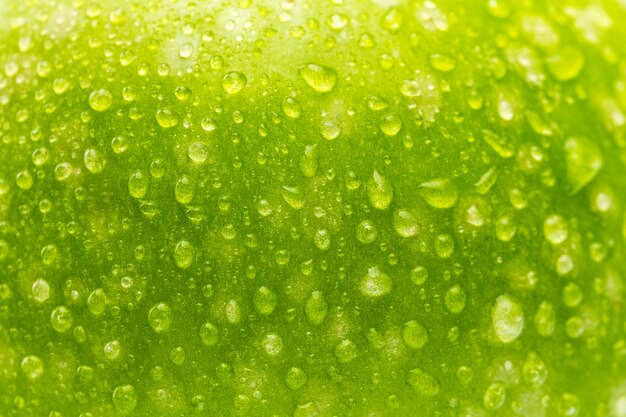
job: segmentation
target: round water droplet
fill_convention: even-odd
[[[129,178],[128,185],[129,193],[133,198],[138,199],[143,199],[147,193],[149,184],[149,179],[146,174],[141,171],[135,171]]]
[[[224,75],[223,79],[222,84],[223,89],[229,94],[235,94],[239,92],[246,86],[247,82],[247,78],[241,73],[236,71],[232,71]]]
[[[241,314],[242,316],[241,308],[239,304],[236,300],[230,299],[226,304],[224,310],[226,318],[229,323],[233,325],[238,324],[241,320]]]
[[[369,202],[371,206],[379,210],[384,210],[388,209],[393,199],[394,192],[392,184],[390,180],[375,170],[372,176],[367,183],[367,193]]]
[[[274,333],[270,333],[265,336],[262,341],[261,344],[265,352],[270,356],[277,356],[282,352],[284,345],[283,339],[279,335]]]
[[[368,269],[368,273],[362,279],[360,285],[360,290],[363,295],[367,297],[377,298],[388,294],[391,292],[393,284],[392,279],[385,273],[381,271],[376,265]]]
[[[549,71],[554,78],[560,81],[568,81],[578,77],[585,64],[585,58],[582,52],[577,48],[569,46],[563,49],[558,53],[548,58],[546,62]]]
[[[495,228],[496,232],[496,236],[499,240],[503,242],[507,242],[511,240],[515,236],[517,228],[515,224],[512,219],[508,216],[502,216],[496,221]]]
[[[54,309],[53,310],[50,317],[51,325],[56,332],[63,333],[67,331],[72,327],[73,323],[73,316],[71,311],[67,307],[63,306],[59,306]]]
[[[94,315],[98,315],[102,314],[105,310],[107,301],[106,296],[102,288],[98,288],[89,295],[87,303],[89,311]]]
[[[293,367],[288,370],[285,382],[289,389],[294,390],[298,390],[306,384],[307,380],[307,376],[305,372],[300,368],[296,367]]]
[[[208,159],[209,153],[208,147],[204,143],[200,142],[194,142],[188,147],[187,154],[192,161],[196,163],[204,163]]]
[[[174,259],[177,266],[182,269],[186,269],[192,264],[194,260],[195,252],[193,246],[187,241],[183,240],[178,242],[175,248],[174,253]]]
[[[357,357],[358,353],[358,349],[355,343],[348,339],[343,339],[335,348],[335,356],[339,362],[343,364],[348,363],[352,361]]]
[[[136,391],[133,385],[127,384],[115,388],[112,395],[112,400],[115,407],[120,413],[127,414],[132,412],[135,408],[137,404],[138,400],[138,396]]]
[[[158,303],[149,310],[148,317],[148,322],[152,329],[157,333],[162,333],[168,331],[172,323],[172,313],[171,309],[167,304],[163,303]]]
[[[170,360],[176,365],[182,365],[185,361],[186,357],[185,352],[183,348],[179,346],[172,348],[170,352]]]
[[[368,244],[373,242],[377,239],[378,235],[377,229],[372,221],[368,220],[362,220],[357,227],[356,232],[356,236],[359,241],[363,243]]]
[[[43,279],[37,279],[33,284],[31,288],[31,293],[35,302],[42,303],[48,300],[50,295],[50,287],[47,281]]]
[[[547,379],[548,375],[548,371],[547,367],[545,363],[538,354],[534,352],[530,352],[528,356],[523,365],[523,370],[522,370],[524,381],[532,386],[532,387],[537,388],[543,385]]]
[[[179,124],[179,115],[173,111],[168,109],[160,109],[156,111],[156,120],[159,125],[164,128],[172,128]]]
[[[419,368],[414,368],[407,373],[406,381],[419,395],[423,396],[430,397],[434,396],[438,394],[440,390],[440,386],[438,381],[431,375]]]
[[[104,89],[99,89],[92,92],[89,97],[89,104],[92,109],[99,112],[103,112],[109,109],[113,102],[113,96],[108,90]]]
[[[444,298],[446,307],[450,313],[457,314],[463,311],[465,307],[466,301],[466,293],[460,285],[456,284],[447,290]]]
[[[544,221],[543,228],[544,236],[551,244],[556,245],[563,243],[567,239],[568,235],[568,228],[566,220],[562,217],[558,215],[554,214],[547,217]]]
[[[193,54],[194,49],[192,44],[190,43],[184,43],[179,47],[178,51],[179,57],[183,59],[187,59],[191,57]]]
[[[486,409],[491,410],[496,410],[502,407],[506,399],[506,387],[502,381],[496,381],[489,385],[485,392],[483,396],[483,404]]]
[[[397,135],[401,130],[403,125],[400,117],[395,114],[389,114],[383,119],[379,126],[380,130],[386,135],[392,137]]]
[[[328,310],[328,306],[326,302],[325,298],[322,292],[318,291],[314,291],[307,299],[305,303],[305,313],[308,320],[311,324],[315,325],[319,325],[325,318],[327,314]]]
[[[319,249],[324,251],[329,249],[331,244],[331,238],[330,233],[327,229],[322,229],[316,231],[313,237],[314,245]]]
[[[275,293],[270,289],[264,286],[262,286],[255,292],[254,297],[254,306],[256,311],[260,314],[266,316],[272,314],[277,304],[277,297]]]
[[[455,60],[449,55],[436,53],[429,56],[429,61],[432,67],[437,70],[443,72],[448,72],[452,71],[455,67]]]
[[[420,349],[425,345],[428,340],[428,334],[426,328],[422,324],[415,320],[413,320],[404,324],[402,328],[402,335],[404,343],[411,349]]]
[[[419,231],[419,227],[417,223],[417,220],[413,214],[407,210],[403,209],[399,209],[394,212],[393,219],[393,225],[396,232],[401,236],[407,238],[411,237],[416,236]]]
[[[582,302],[583,296],[583,292],[579,285],[575,283],[571,282],[564,287],[562,297],[564,304],[568,307],[572,308],[578,306]]]
[[[44,365],[42,360],[38,357],[34,355],[31,355],[24,357],[21,363],[21,369],[24,374],[28,379],[33,380],[39,378],[43,374],[44,370]]]
[[[101,152],[95,149],[91,148],[86,150],[84,154],[84,162],[86,167],[88,171],[95,174],[99,173],[103,171],[106,165],[106,160]]]
[[[337,74],[334,69],[326,66],[311,63],[300,66],[298,69],[299,74],[304,81],[312,88],[319,93],[327,93],[332,91],[335,87],[337,83]]]
[[[435,251],[439,257],[445,259],[449,258],[452,254],[454,250],[454,241],[451,235],[445,234],[440,234],[435,238],[434,245]]]
[[[295,119],[299,118],[302,113],[302,107],[300,103],[296,99],[291,97],[288,97],[283,100],[282,105],[282,110],[285,115],[290,118]]]
[[[19,172],[16,176],[16,183],[19,189],[26,191],[32,188],[32,187],[34,183],[34,179],[32,175],[29,170],[24,170]]]
[[[524,326],[524,316],[523,311],[519,303],[506,293],[498,297],[491,311],[492,325],[494,331],[499,340],[504,343],[510,343],[517,339],[522,333]]]
[[[321,123],[320,130],[321,134],[325,139],[330,140],[334,140],[340,135],[341,131],[340,125],[338,123],[330,121],[325,121]]]
[[[404,19],[404,12],[395,7],[391,7],[393,8],[388,9],[382,17],[380,23],[381,27],[386,30],[393,33],[398,31],[402,26]]]
[[[187,205],[191,203],[193,199],[195,191],[195,181],[190,177],[184,174],[177,182],[175,186],[175,198],[179,203]]]
[[[219,334],[218,330],[216,326],[209,322],[205,322],[200,328],[199,334],[200,336],[201,342],[207,346],[212,346],[216,344],[218,340],[218,336]]]
[[[565,417],[577,417],[580,412],[580,402],[579,398],[575,395],[568,392],[564,392],[561,396],[558,403],[558,411],[560,416]]]
[[[105,344],[104,349],[104,354],[107,359],[112,361],[118,359],[121,353],[122,347],[121,348],[121,344],[118,340],[114,340]]]
[[[452,181],[445,179],[434,179],[432,180],[421,184],[419,190],[420,194],[429,205],[435,208],[444,209],[450,208],[456,205],[458,198],[458,190]]]
[[[428,271],[425,267],[421,266],[415,266],[417,267],[413,268],[410,274],[412,282],[417,285],[423,285],[426,281],[429,275]]]

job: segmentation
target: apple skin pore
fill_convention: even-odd
[[[626,205],[626,29],[619,23],[626,15],[624,2],[457,0],[294,1],[241,0],[229,2],[6,0],[0,8],[0,417],[185,416],[401,417],[576,416],[626,417]]]

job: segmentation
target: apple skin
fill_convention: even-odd
[[[626,416],[626,326],[624,305],[626,268],[626,68],[622,2],[543,2],[369,1],[107,2],[6,0],[0,14],[0,416],[428,416]]]

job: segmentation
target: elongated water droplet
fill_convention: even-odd
[[[491,311],[492,325],[494,331],[499,340],[504,343],[510,343],[517,339],[521,334],[524,327],[524,315],[521,307],[519,303],[506,293],[498,297]]]
[[[325,66],[311,63],[300,66],[298,69],[299,74],[306,83],[317,92],[322,93],[326,93],[330,92],[335,88],[337,81],[337,72],[332,68]]]
[[[438,178],[440,179],[435,179],[422,183],[419,190],[420,194],[429,205],[435,208],[444,209],[450,208],[456,205],[458,198],[458,190],[455,184],[450,180]]]
[[[372,176],[367,183],[367,193],[370,204],[375,208],[379,210],[387,210],[392,201],[394,193],[392,184],[390,180],[375,170]]]

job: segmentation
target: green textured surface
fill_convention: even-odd
[[[626,221],[626,38],[624,1],[356,1],[110,2],[1,0],[0,5],[0,416],[96,417],[101,416],[435,416],[626,417]]]

